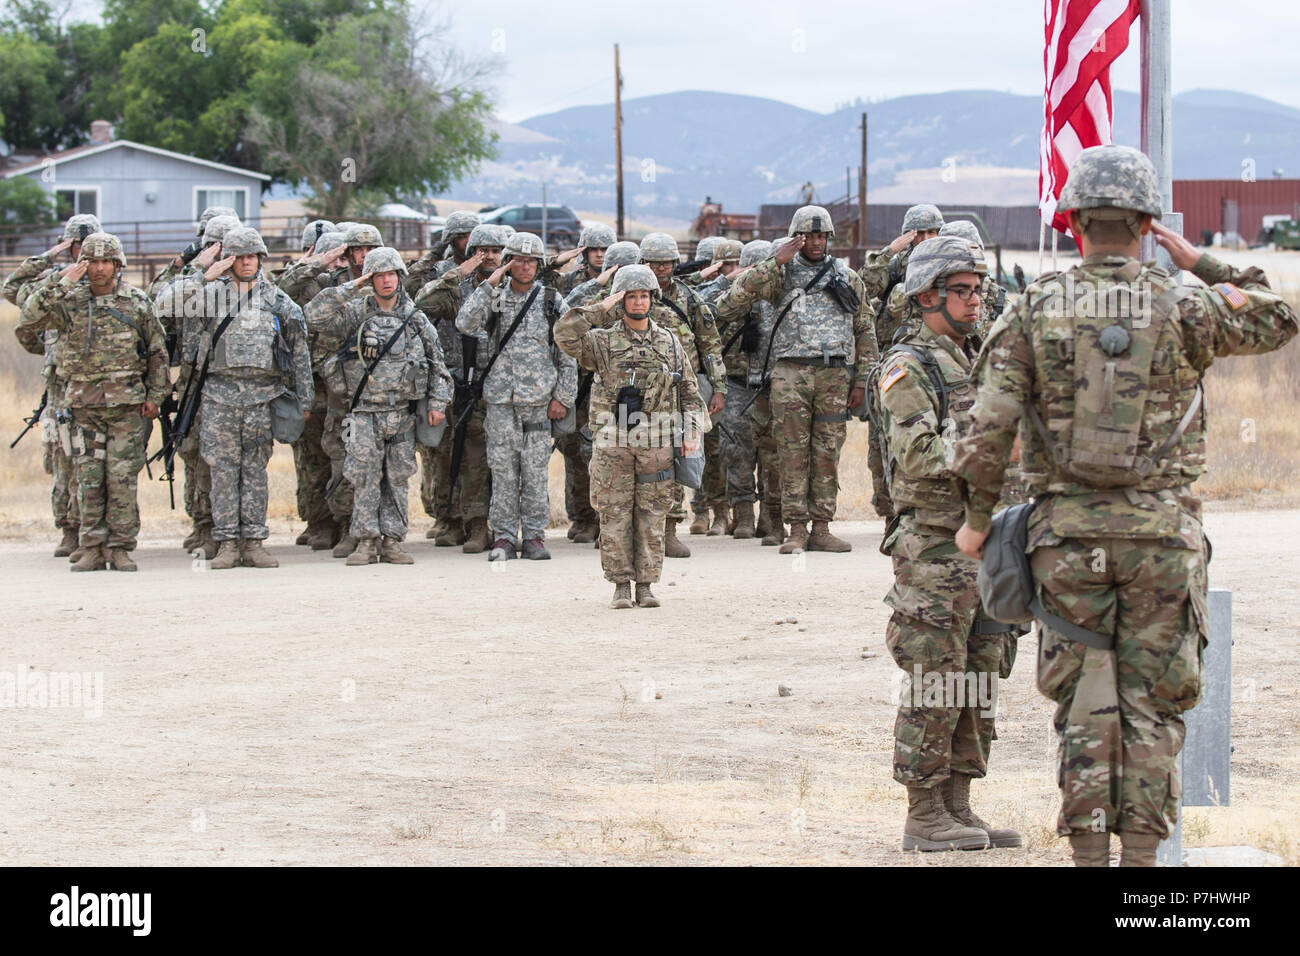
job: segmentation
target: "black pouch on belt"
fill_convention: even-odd
[[[621,387],[617,395],[618,413],[621,419],[626,422],[631,422],[633,415],[639,415],[643,409],[643,391],[632,384]]]

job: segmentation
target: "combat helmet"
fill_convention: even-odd
[[[640,248],[637,243],[625,240],[614,243],[607,247],[602,267],[606,269],[617,266],[622,267],[638,263],[640,259]]]
[[[506,239],[501,233],[500,228],[493,224],[482,223],[476,226],[470,231],[465,250],[467,255],[471,254],[473,250],[481,246],[503,247]]]
[[[762,261],[773,253],[773,243],[766,240],[757,239],[744,244],[739,262],[742,269]]]
[[[478,214],[463,210],[457,210],[447,215],[442,231],[443,240],[449,240],[458,236],[471,234],[474,229],[480,225],[480,218]]]
[[[217,216],[226,216],[233,217],[238,220],[238,214],[234,208],[222,206],[208,206],[202,213],[199,220],[196,232],[196,237],[201,239],[205,234],[205,230],[211,219]]]
[[[80,241],[91,234],[103,232],[99,218],[91,214],[76,214],[69,218],[63,230],[62,239]]]
[[[984,249],[984,243],[977,227],[971,222],[967,220],[955,220],[944,224],[939,231],[939,236],[945,236],[954,235],[967,240],[980,249]]]
[[[324,232],[316,241],[315,248],[318,254],[323,254],[345,246],[345,238],[343,233],[336,230]]]
[[[642,239],[639,248],[639,257],[642,262],[667,261],[677,262],[679,258],[677,242],[673,237],[665,233],[658,232],[649,234]]]
[[[606,249],[618,241],[617,236],[613,228],[606,224],[597,222],[586,225],[581,231],[578,242],[579,246],[591,249],[602,248]]]
[[[379,231],[375,226],[364,223],[352,223],[345,233],[345,244],[348,248],[361,247],[379,247],[384,245],[382,237]]]
[[[949,275],[971,271],[982,276],[988,273],[983,251],[978,247],[960,236],[950,235],[927,239],[917,245],[908,259],[904,290],[909,297],[932,288],[940,291],[941,299],[945,296],[944,283]]]
[[[707,237],[700,240],[697,244],[695,254],[695,259],[709,262],[713,260],[714,250],[722,237]]]
[[[380,246],[370,250],[365,256],[362,270],[363,274],[377,274],[387,272],[396,272],[403,275],[407,274],[407,267],[399,252],[391,247]]]
[[[308,223],[303,230],[301,242],[301,247],[304,251],[312,249],[322,235],[327,232],[335,230],[335,224],[327,220],[317,219]]]
[[[714,247],[712,259],[713,262],[729,262],[738,263],[743,252],[743,244],[737,240],[724,238],[718,240]]]
[[[258,255],[263,257],[269,253],[259,232],[251,227],[239,226],[229,230],[222,241],[222,252],[224,256]]]
[[[207,247],[218,242],[222,242],[227,234],[233,229],[240,228],[242,224],[237,216],[221,214],[209,219],[204,230],[202,238],[202,247]]]
[[[934,204],[919,204],[911,206],[904,214],[902,232],[915,231],[919,232],[930,231],[936,231],[942,228],[945,222],[939,209]]]
[[[121,241],[117,236],[100,231],[89,234],[83,241],[78,259],[88,261],[98,259],[113,259],[121,266],[125,267],[127,263],[125,258]]]
[[[503,262],[512,257],[541,259],[545,258],[545,249],[541,239],[535,234],[524,232],[516,232],[507,239],[503,247],[502,258]]]
[[[1089,147],[1080,153],[1071,168],[1056,207],[1060,212],[1108,209],[1131,211],[1161,219],[1163,212],[1156,171],[1150,159],[1137,148],[1115,145]],[[1118,215],[1106,218],[1125,218]]]
[[[655,295],[659,293],[659,284],[653,273],[648,266],[636,264],[620,267],[613,280],[612,287],[612,293],[616,293],[635,290],[641,290],[648,291]]]
[[[797,209],[792,217],[787,236],[792,237],[802,233],[821,232],[826,233],[833,238],[835,234],[833,221],[829,213],[824,207],[815,205],[806,205]]]

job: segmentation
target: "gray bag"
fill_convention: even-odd
[[[273,438],[279,442],[289,444],[298,440],[304,431],[305,417],[295,394],[291,392],[285,392],[270,401],[271,422]]]
[[[714,390],[706,374],[702,372],[696,373],[697,387],[701,397],[702,402],[707,410],[710,401],[714,394]]]
[[[440,444],[447,427],[446,417],[438,426],[429,426],[428,421],[429,406],[427,397],[422,397],[416,401],[415,426],[416,441],[420,444],[430,448],[435,448]]]
[[[576,430],[576,403],[568,408],[566,414],[563,418],[550,421],[552,437],[557,439],[563,436],[571,434]]]

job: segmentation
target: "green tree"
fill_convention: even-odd
[[[15,228],[27,225],[50,225],[57,222],[53,196],[30,176],[16,176],[10,179],[0,180],[0,243],[6,255],[12,254],[21,235],[35,230]]]

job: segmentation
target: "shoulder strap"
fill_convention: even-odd
[[[382,347],[380,351],[372,361],[366,367],[354,393],[349,408],[349,412],[354,410],[367,383],[377,365],[391,349],[406,328],[408,313]]]
[[[485,381],[499,356],[503,351],[532,305],[542,288],[541,284],[536,284],[518,312],[490,358],[479,381]]]
[[[782,321],[791,309],[799,296],[794,296],[786,304],[776,318],[770,332],[760,377],[766,379],[771,353],[775,335]],[[827,257],[826,261],[814,276],[803,288],[802,292],[806,294],[819,282],[832,267],[836,260],[832,257]]]
[[[939,412],[939,422],[941,430],[948,411],[948,395],[949,389],[937,362],[930,350],[919,346],[907,343],[897,343],[891,347],[890,354],[899,353],[909,354],[919,361],[939,396],[940,405]]]

